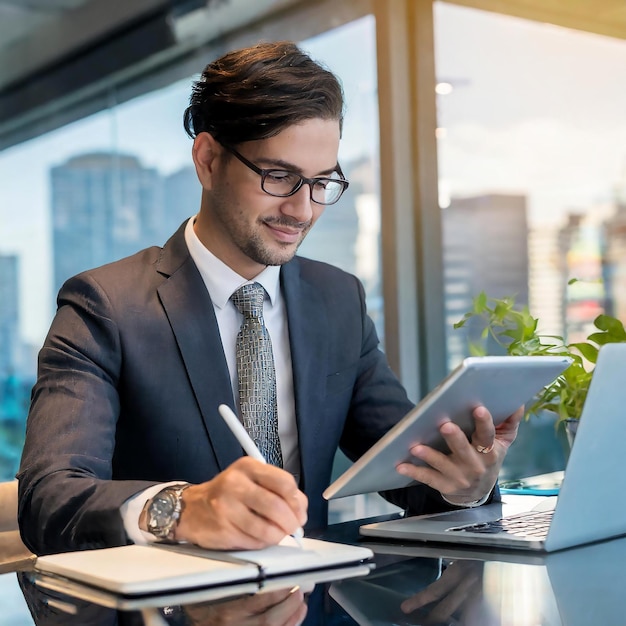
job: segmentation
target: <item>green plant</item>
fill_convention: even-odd
[[[510,355],[535,355],[539,356],[552,355],[572,357],[573,363],[557,379],[543,390],[526,409],[526,417],[546,410],[555,412],[559,417],[557,425],[565,419],[579,418],[587,394],[600,347],[605,343],[626,342],[626,331],[621,321],[613,317],[601,314],[594,321],[595,330],[584,341],[567,344],[562,337],[537,333],[538,319],[533,317],[527,307],[515,309],[515,297],[491,298],[482,292],[473,299],[473,306],[453,328],[462,328],[471,318],[480,318],[484,325],[481,337],[483,344],[469,344],[472,355],[485,355],[484,341],[490,336]]]

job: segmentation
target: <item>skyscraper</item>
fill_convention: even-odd
[[[605,220],[602,225],[603,255],[603,277],[605,281],[607,299],[606,304],[606,313],[618,317],[621,321],[626,321],[626,172],[622,184],[616,188],[615,199],[615,210],[613,216]]]
[[[54,272],[54,295],[67,278],[81,271],[124,257],[150,245],[162,245],[163,216],[162,181],[156,169],[143,167],[135,156],[113,153],[90,153],[76,156],[51,170]]]
[[[166,176],[163,183],[164,193],[164,231],[165,237],[169,237],[181,224],[185,220],[198,212],[201,198],[201,187],[194,166],[186,166]]]
[[[19,326],[18,289],[18,257],[14,255],[6,255],[0,254],[0,380],[11,374],[18,364],[18,358],[20,346]]]
[[[489,297],[501,298],[514,295],[518,306],[528,305],[529,286],[528,229],[525,195],[488,194],[480,196],[463,198],[453,198],[449,206],[442,213],[444,284],[444,302],[448,332],[448,354],[450,367],[454,367],[460,359],[468,354],[468,342],[478,342],[482,328],[472,319],[464,331],[452,330],[453,324],[461,319],[464,313],[472,308],[472,299],[483,290]],[[488,352],[496,352],[495,346],[488,346]]]

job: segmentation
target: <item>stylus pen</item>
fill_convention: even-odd
[[[222,404],[217,407],[219,413],[247,455],[265,464],[266,460],[257,447],[234,412],[226,404]],[[295,533],[291,535],[300,548],[302,546],[301,540],[305,533],[302,528],[298,528]]]

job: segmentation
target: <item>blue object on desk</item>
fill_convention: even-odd
[[[531,495],[546,496],[551,496],[558,495],[564,474],[563,470],[546,474],[517,479],[504,481],[500,482],[500,490],[501,494]]]

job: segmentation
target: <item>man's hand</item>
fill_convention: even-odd
[[[474,410],[475,429],[470,440],[456,424],[447,421],[439,429],[450,450],[449,455],[419,443],[411,449],[411,454],[425,462],[428,466],[415,466],[410,463],[402,463],[397,466],[397,471],[401,474],[428,485],[441,493],[446,499],[455,504],[462,505],[478,501],[488,494],[495,484],[501,467],[509,447],[515,439],[524,411],[522,407],[496,428],[488,409],[481,406]]]
[[[284,470],[274,466],[264,464],[249,457],[242,457],[210,481],[187,488],[183,495],[183,507],[175,537],[178,541],[187,541],[210,549],[259,549],[276,544],[287,535],[293,533],[307,521],[307,498],[298,488],[293,476]]]
[[[485,605],[483,595],[483,569],[484,565],[482,561],[460,560],[454,562],[445,569],[439,579],[420,592],[405,600],[400,607],[405,614],[415,614],[421,624],[487,624],[491,623],[489,607]],[[458,622],[455,616],[459,616]]]
[[[304,594],[300,587],[252,595],[230,601],[193,605],[185,607],[185,612],[189,620],[190,625],[197,626],[260,626],[270,624],[274,626],[295,626],[303,622],[307,612],[307,606],[304,600]]]

